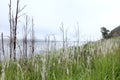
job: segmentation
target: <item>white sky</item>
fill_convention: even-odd
[[[33,15],[35,23],[36,37],[39,38],[43,38],[43,40],[45,36],[49,34],[55,34],[56,36],[61,38],[62,35],[61,35],[59,27],[61,26],[61,22],[63,22],[65,29],[68,29],[68,35],[69,39],[73,39],[75,34],[75,27],[77,27],[77,22],[79,23],[80,35],[81,40],[85,40],[90,39],[88,40],[98,39],[101,37],[100,28],[104,26],[108,29],[111,30],[119,25],[120,25],[120,4],[119,6],[120,0],[21,0],[21,6],[25,4],[27,4],[27,7],[24,12],[27,12],[28,15],[32,17]],[[4,34],[9,36],[9,32],[8,13],[8,6],[9,0],[0,0],[0,22],[0,33],[3,32],[4,32]],[[21,32],[19,29],[18,33],[20,33],[17,35],[21,36]],[[12,0],[14,1],[16,0]]]

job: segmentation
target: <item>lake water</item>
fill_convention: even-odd
[[[35,54],[38,54],[43,53],[47,50],[50,49],[48,50],[59,49],[63,47],[63,41],[46,41],[36,40],[35,43]],[[17,55],[15,56],[20,57],[22,54],[23,56],[23,42],[24,41],[20,40],[18,41],[17,42],[17,48],[16,46]],[[4,46],[5,52],[5,56],[9,58],[10,53],[9,55],[10,52],[9,51],[9,43],[10,45],[9,40],[4,40]],[[78,44],[78,42],[76,41],[68,41],[64,43],[66,44],[65,45],[68,47],[72,46],[81,45],[87,42],[83,41]],[[27,55],[30,56],[29,52],[30,54],[31,52],[31,41],[29,41],[31,40],[27,41]],[[0,58],[4,57],[3,56],[2,49],[1,39],[0,41]]]

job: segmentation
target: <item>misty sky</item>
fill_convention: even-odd
[[[35,30],[36,34],[36,38],[44,39],[45,36],[51,34],[55,34],[58,39],[62,39],[61,34],[59,27],[61,26],[61,23],[62,21],[65,28],[68,32],[68,37],[70,40],[75,38],[75,30],[77,26],[77,22],[79,24],[80,34],[80,39],[83,40],[95,40],[101,38],[100,28],[104,26],[105,27],[110,30],[120,25],[120,4],[119,6],[120,0],[21,0],[21,7],[26,4],[27,4],[27,6],[25,10],[22,12],[24,12],[29,15],[29,16],[34,18]],[[0,33],[4,31],[4,35],[9,36],[9,32],[8,13],[8,6],[9,0],[0,0],[0,22]],[[22,37],[22,30],[21,32],[20,29],[18,31],[18,36]],[[18,25],[19,28],[21,27],[23,27]],[[14,1],[16,0],[12,0]]]

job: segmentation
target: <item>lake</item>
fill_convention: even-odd
[[[63,48],[63,41],[49,41],[39,40],[35,40],[35,54],[39,54],[43,53],[47,50],[52,50],[56,49],[57,50],[61,48]],[[22,40],[18,40],[17,43],[16,49],[17,53],[16,57],[17,55],[17,59],[18,58],[23,55],[23,49],[24,51],[23,46],[23,41]],[[67,47],[81,45],[87,43],[87,41],[81,41],[78,45],[78,42],[76,41],[66,41],[68,42],[64,42],[64,45]],[[10,53],[9,55],[10,51],[9,48],[10,50],[9,46],[10,42],[9,44],[9,40],[5,39],[4,41],[4,45],[5,55],[8,59],[9,57]],[[28,40],[27,43],[27,55],[29,56],[32,55],[28,53],[31,53],[31,40]],[[0,41],[0,57],[2,60],[3,57],[2,48],[1,39]]]

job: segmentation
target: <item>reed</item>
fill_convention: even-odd
[[[23,45],[23,49],[26,60],[23,59],[25,58],[16,59],[16,49],[17,41],[16,43],[17,37],[16,39],[17,32],[16,34],[17,29],[18,17],[19,9],[20,13],[24,8],[20,9],[19,8],[18,3],[19,5],[19,0],[17,0],[16,14],[14,18],[14,16],[12,16],[11,9],[11,0],[10,0],[9,11],[9,15],[10,21],[9,19],[10,25],[10,60],[9,60],[5,57],[6,53],[4,49],[4,43],[3,34],[1,35],[2,41],[2,52],[4,55],[4,60],[0,62],[0,79],[3,80],[120,80],[120,56],[119,51],[120,53],[120,39],[119,37],[115,38],[100,40],[99,40],[95,42],[89,42],[83,45],[79,45],[80,41],[79,36],[80,38],[79,30],[79,26],[77,23],[77,30],[76,35],[77,45],[69,46],[68,45],[68,41],[67,30],[64,29],[63,23],[61,24],[61,28],[60,28],[62,35],[62,48],[58,49],[57,48],[56,43],[58,42],[54,42],[54,45],[51,45],[51,36],[47,36],[46,41],[46,51],[42,54],[35,55],[35,38],[34,27],[33,18],[32,21],[32,26],[31,35],[32,39],[31,44],[32,47],[30,51],[31,57],[28,57],[27,52],[28,54],[27,39],[27,35],[28,37],[27,30],[27,25],[28,27],[27,18],[26,16],[26,22],[24,38],[25,42]],[[52,35],[54,37],[54,41],[56,41],[56,39],[54,35]],[[14,60],[12,62],[12,56]],[[21,49],[21,53],[23,53],[22,51]]]
[[[55,49],[51,49],[57,51],[48,51],[48,48],[46,48],[46,53],[38,55],[33,56],[35,57],[30,58],[29,57],[25,63],[24,60],[9,61],[9,64],[5,65],[2,64],[4,63],[0,63],[0,65],[4,65],[2,66],[0,66],[2,71],[1,75],[1,79],[4,77],[5,80],[17,80],[59,80],[100,80],[119,80],[120,78],[120,74],[119,76],[120,70],[120,65],[119,60],[120,62],[120,56],[119,51],[120,53],[119,47],[120,43],[119,38],[114,38],[112,39],[94,42],[90,42],[84,45],[80,46],[76,46],[64,48],[64,54],[62,49],[59,50]],[[76,48],[78,48],[77,52],[76,53]],[[49,49],[50,47],[50,43],[49,44]],[[48,42],[47,44],[48,47]],[[49,42],[51,41],[47,41]]]

